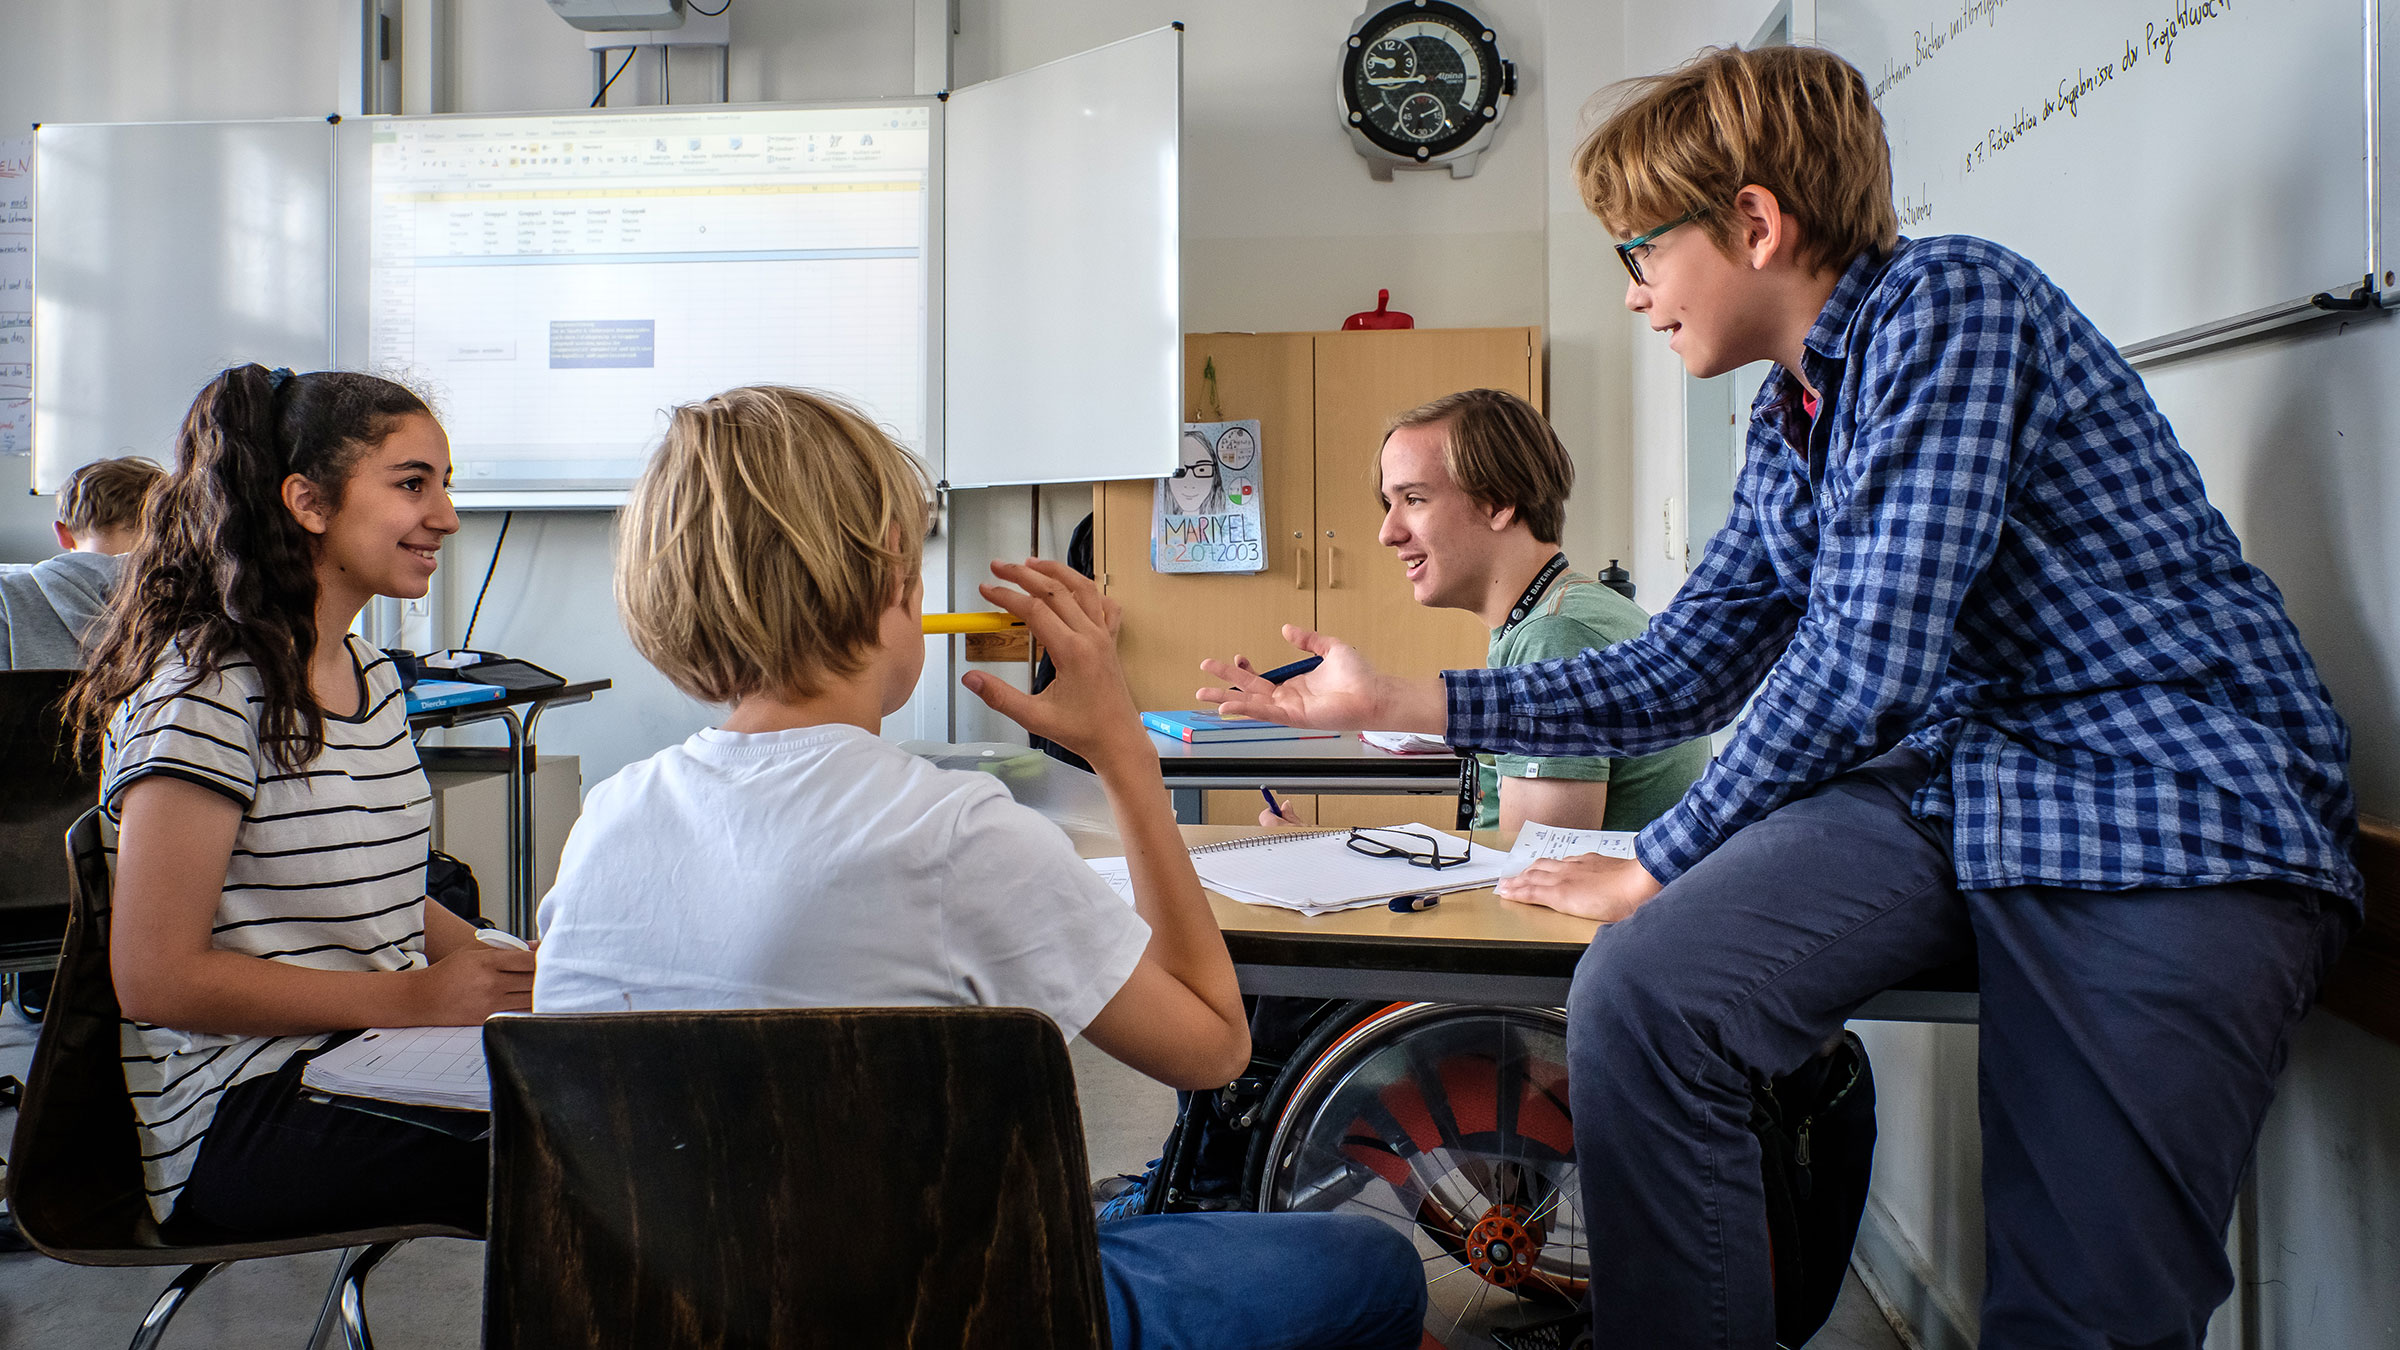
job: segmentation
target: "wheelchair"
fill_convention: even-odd
[[[1255,1057],[1248,1073],[1212,1093],[1189,1093],[1142,1203],[1144,1213],[1235,1209],[1355,1213],[1373,1216],[1409,1236],[1426,1262],[1430,1300],[1426,1331],[1444,1346],[1569,1347],[1576,1342],[1589,1265],[1566,1087],[1565,1017],[1559,1009],[1491,1005],[1271,998],[1251,1000]]]

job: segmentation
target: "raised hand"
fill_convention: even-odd
[[[978,590],[987,600],[1023,621],[1055,662],[1058,677],[1039,695],[1026,693],[985,672],[969,672],[961,681],[990,707],[1033,733],[1058,743],[1097,764],[1106,749],[1139,743],[1143,754],[1156,758],[1146,740],[1115,649],[1115,634],[1122,621],[1118,602],[1100,594],[1094,581],[1055,561],[1030,558],[1022,564],[993,562],[993,574],[1014,585],[983,584]]]

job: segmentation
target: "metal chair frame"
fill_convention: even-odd
[[[372,1350],[362,1293],[367,1276],[403,1242],[424,1236],[478,1237],[473,1232],[441,1225],[410,1225],[252,1241],[179,1243],[162,1234],[144,1195],[135,1119],[119,1060],[122,1015],[108,970],[110,885],[95,808],[77,821],[65,837],[70,863],[70,913],[52,995],[27,1083],[8,1167],[11,1213],[32,1247],[58,1260],[92,1267],[185,1266],[156,1299],[131,1340],[132,1350],[154,1348],[191,1295],[224,1266],[236,1261],[335,1249],[345,1250],[307,1345],[315,1348],[336,1324],[350,1350]]]

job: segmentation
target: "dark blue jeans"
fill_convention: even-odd
[[[1231,1212],[1170,1214],[1130,1218],[1102,1224],[1097,1235],[1113,1346],[1118,1350],[1413,1350],[1420,1345],[1427,1295],[1423,1266],[1411,1242],[1378,1220],[1354,1215]]]
[[[1593,1261],[1592,1302],[1600,1345],[1764,1350],[1773,1344],[1772,1293],[1758,1143],[1746,1126],[1753,1083],[1798,1067],[1870,996],[1914,974],[1973,956],[1981,973],[1980,1086],[1987,1259],[1981,1345],[2059,1350],[2199,1347],[2208,1316],[2232,1289],[2223,1235],[2291,1036],[2353,921],[2347,905],[2300,888],[2261,883],[2110,892],[2034,887],[1964,892],[1956,885],[1946,823],[1914,820],[1907,804],[1930,770],[1922,756],[1893,753],[1746,827],[1626,920],[1599,933],[1579,965],[1568,1010],[1571,1099]]]

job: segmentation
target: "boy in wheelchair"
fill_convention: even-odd
[[[687,694],[732,709],[724,721],[592,788],[539,916],[544,942],[533,1002],[538,1012],[817,1006],[982,1004],[1032,1007],[1130,1066],[1181,1089],[1215,1089],[1249,1063],[1249,1037],[1230,960],[1169,812],[1164,784],[1113,652],[1114,606],[1086,579],[1055,563],[997,564],[984,596],[1026,622],[1060,668],[1056,683],[1031,696],[978,672],[964,681],[994,709],[1087,758],[1107,790],[1133,876],[1131,908],[1078,859],[1068,839],[984,774],[942,771],[877,738],[882,719],[908,702],[923,666],[920,566],[930,492],[917,463],[853,408],[804,390],[748,387],[681,408],[621,518],[616,584],[622,618],[639,651]],[[1099,1243],[1112,1338],[1117,1346],[1417,1347],[1427,1292],[1416,1252],[1392,1225],[1362,1216],[1221,1214],[1138,1217],[1101,1225]]]

